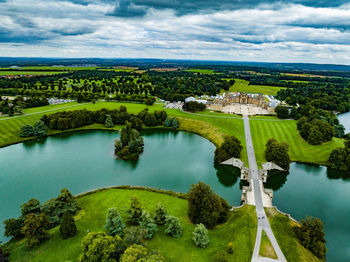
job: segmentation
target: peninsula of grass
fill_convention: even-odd
[[[283,253],[287,260],[287,261],[292,262],[304,261],[311,262],[320,262],[320,260],[310,251],[302,246],[297,240],[294,235],[293,226],[298,226],[298,224],[290,219],[285,215],[280,214],[275,208],[265,208],[266,213],[271,226],[272,230]]]
[[[235,84],[229,88],[228,92],[240,92],[255,93],[261,93],[264,95],[276,95],[278,91],[284,88],[284,87],[273,86],[257,85],[249,85],[249,81],[248,81],[241,79],[235,79]],[[227,91],[222,90],[221,92],[227,92]]]
[[[188,204],[187,200],[173,196],[167,194],[134,189],[105,189],[78,197],[78,202],[82,209],[75,217],[76,223],[78,230],[78,234],[72,238],[62,240],[57,227],[50,230],[50,239],[35,249],[28,250],[25,244],[25,240],[11,241],[4,245],[4,249],[10,252],[10,261],[19,261],[24,262],[31,261],[76,261],[81,251],[81,239],[89,232],[93,232],[104,231],[105,217],[108,208],[115,207],[119,210],[124,221],[131,196],[135,195],[140,201],[143,207],[149,212],[153,213],[157,203],[161,203],[166,206],[169,214],[179,217],[184,230],[182,237],[177,239],[168,236],[164,234],[164,228],[160,227],[154,238],[145,242],[146,246],[151,250],[158,249],[167,261],[210,261],[217,252],[222,250],[226,250],[228,242],[232,242],[234,250],[233,254],[228,256],[229,261],[250,261],[253,252],[257,227],[255,208],[254,206],[247,206],[237,209],[230,213],[228,221],[209,230],[210,244],[206,249],[199,248],[195,246],[192,240],[192,232],[195,226],[189,220],[187,213]]]
[[[278,258],[274,249],[265,231],[263,231],[262,234],[260,247],[259,251],[259,255],[263,257],[266,257],[274,259],[278,259]]]

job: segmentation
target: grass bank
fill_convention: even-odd
[[[157,203],[160,202],[166,206],[169,214],[179,217],[184,229],[184,233],[182,237],[178,239],[169,237],[164,234],[164,228],[160,227],[154,238],[150,241],[146,241],[146,246],[150,249],[158,249],[168,261],[210,261],[217,251],[225,249],[228,242],[233,242],[234,254],[229,256],[229,261],[250,261],[254,247],[257,223],[255,210],[255,206],[245,206],[232,212],[227,222],[209,231],[210,241],[209,247],[205,249],[195,247],[192,241],[192,232],[195,226],[189,222],[187,215],[187,210],[188,204],[187,200],[166,194],[134,189],[105,189],[79,197],[78,201],[82,209],[75,217],[78,230],[78,234],[74,237],[66,240],[61,240],[57,227],[50,230],[50,239],[37,248],[30,250],[26,249],[24,240],[14,241],[5,244],[5,248],[11,252],[10,261],[19,261],[23,262],[30,261],[75,261],[79,255],[81,250],[80,246],[81,240],[88,232],[97,231],[103,231],[107,209],[110,207],[116,207],[121,213],[123,219],[125,220],[126,216],[126,211],[129,205],[129,201],[132,195],[136,195],[145,209],[152,213]]]
[[[317,262],[321,261],[310,251],[306,249],[300,244],[299,244],[297,240],[294,236],[294,233],[292,227],[299,225],[291,220],[286,216],[279,213],[273,208],[265,208],[266,213],[268,218],[273,232],[282,251],[289,262],[307,261],[308,262]]]

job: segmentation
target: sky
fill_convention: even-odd
[[[152,58],[274,62],[294,62],[342,64],[350,65],[350,2],[343,0],[323,0],[319,1],[303,0],[276,1],[270,0],[119,0],[0,0],[0,57],[49,57],[80,58],[84,57],[117,58]]]

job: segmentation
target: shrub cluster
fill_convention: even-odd
[[[30,137],[34,136],[39,137],[45,137],[47,134],[47,128],[44,122],[40,120],[38,120],[33,126],[28,124],[25,125],[21,127],[20,132],[20,137]]]

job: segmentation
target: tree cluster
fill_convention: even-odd
[[[334,149],[331,153],[328,161],[331,168],[336,170],[345,171],[350,171],[350,140],[347,140],[343,143],[345,144],[344,148],[338,148]]]
[[[312,218],[308,217],[301,221],[301,226],[296,226],[293,228],[295,234],[301,245],[313,252],[315,255],[323,261],[326,261],[326,254],[327,250],[323,224],[321,220],[317,218]]]
[[[285,106],[279,105],[275,108],[275,112],[278,118],[282,119],[286,119],[290,117],[289,110],[289,108]]]
[[[232,136],[226,136],[222,145],[215,150],[214,161],[217,165],[218,164],[224,161],[233,157],[235,158],[239,158],[243,147],[240,142],[236,137]]]
[[[285,170],[289,170],[289,166],[291,161],[290,159],[289,152],[289,146],[287,143],[283,142],[279,142],[273,138],[270,138],[266,144],[265,155],[266,160],[272,162],[273,162]]]
[[[333,137],[335,134],[334,127],[329,124],[328,122],[318,119],[312,119],[312,120],[309,118],[303,117],[298,120],[297,125],[300,134],[309,144],[314,145],[318,145],[323,143],[324,142],[331,141]]]
[[[192,223],[197,224],[201,223],[208,228],[212,228],[216,225],[224,222],[227,220],[230,207],[226,200],[215,194],[210,188],[210,186],[202,182],[198,182],[200,183],[192,185],[188,193],[188,200],[189,204],[188,209],[188,215]]]
[[[62,189],[60,194],[57,198],[51,199],[42,204],[36,199],[31,199],[27,202],[21,205],[21,214],[19,218],[12,218],[4,221],[5,229],[5,236],[10,237],[19,238],[25,236],[30,247],[35,246],[39,244],[48,237],[46,230],[61,224],[64,228],[66,226],[69,228],[74,230],[72,223],[72,217],[66,217],[71,216],[77,213],[79,209],[75,197],[66,189]]]
[[[128,120],[131,124],[132,128],[139,130],[141,129],[143,125],[149,127],[153,126],[162,125],[168,114],[163,110],[150,113],[147,108],[141,111],[136,115],[128,113],[126,106],[120,106],[120,108],[112,110],[107,109],[103,109],[95,111],[84,110],[64,111],[48,115],[44,115],[41,120],[51,129],[65,130],[90,125],[94,123],[106,124],[106,119],[110,124],[117,125],[124,125]]]
[[[30,137],[35,136],[41,138],[47,136],[47,127],[43,121],[39,120],[35,122],[35,123],[33,126],[28,124],[22,126],[20,130],[20,137]]]
[[[134,159],[132,160],[137,160],[139,155],[143,152],[144,144],[143,138],[142,138],[137,130],[132,128],[132,124],[128,122],[126,122],[126,126],[122,128],[121,132],[120,139],[115,139],[114,146],[115,144],[115,154],[120,158],[125,160]]]
[[[171,127],[175,129],[179,128],[179,123],[177,119],[175,117],[171,118],[167,117],[164,122],[164,126],[167,127]]]
[[[183,110],[192,112],[199,111],[204,111],[206,109],[206,105],[202,103],[200,103],[196,101],[188,101],[190,102],[185,102],[183,106]]]

